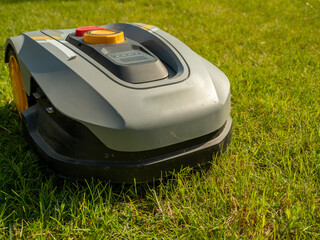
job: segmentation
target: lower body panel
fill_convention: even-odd
[[[167,174],[174,170],[179,170],[183,167],[193,167],[207,163],[212,161],[213,154],[224,152],[231,141],[232,129],[232,120],[229,115],[225,123],[219,130],[205,136],[167,147],[152,150],[137,152],[121,152],[110,149],[101,143],[93,134],[86,138],[82,136],[76,136],[71,134],[58,124],[53,115],[49,114],[40,106],[37,104],[22,112],[23,126],[25,134],[34,149],[50,169],[59,174],[68,177],[82,179],[91,177],[108,180],[115,183],[123,183],[144,182],[151,181]],[[86,133],[89,129],[79,129],[79,131]]]

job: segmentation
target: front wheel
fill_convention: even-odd
[[[26,109],[28,108],[28,102],[26,93],[24,87],[21,73],[18,61],[15,52],[12,50],[10,50],[9,55],[9,68],[11,80],[12,92],[16,107],[20,117],[21,119],[21,112]]]

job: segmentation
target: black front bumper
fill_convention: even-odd
[[[83,125],[70,119],[66,119],[57,113],[49,114],[40,106],[37,104],[22,112],[22,116],[24,132],[27,138],[35,150],[44,161],[49,168],[61,175],[73,178],[96,178],[109,180],[115,183],[133,183],[135,178],[135,182],[144,182],[151,181],[165,175],[171,171],[180,169],[187,166],[193,167],[210,162],[213,154],[224,152],[231,141],[232,129],[232,118],[229,116],[224,125],[217,131],[208,135],[170,146],[153,150],[138,152],[121,152],[110,149],[104,145]],[[69,128],[73,130],[68,131]]]

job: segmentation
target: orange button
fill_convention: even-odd
[[[125,41],[124,34],[122,31],[110,30],[105,29],[103,30],[95,30],[89,31],[84,34],[84,42],[88,43],[89,44],[112,44],[121,43]]]

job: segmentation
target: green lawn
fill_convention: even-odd
[[[166,239],[222,239],[270,239],[290,238],[305,239],[320,239],[320,1],[276,0],[264,1],[247,0],[181,1],[173,0],[149,2],[145,0],[129,1],[1,1],[0,8],[0,170],[0,239],[45,239],[98,239],[102,238],[137,239],[151,238]],[[24,32],[43,29],[63,29],[86,25],[100,25],[115,22],[140,22],[155,25],[177,37],[221,69],[230,78],[232,94],[233,140],[225,155],[213,159],[211,169],[193,171],[185,169],[168,179],[156,183],[124,186],[110,184],[96,180],[81,182],[60,179],[39,167],[37,158],[27,145],[22,135],[20,122],[12,98],[8,67],[4,62],[4,45],[7,38]]]

